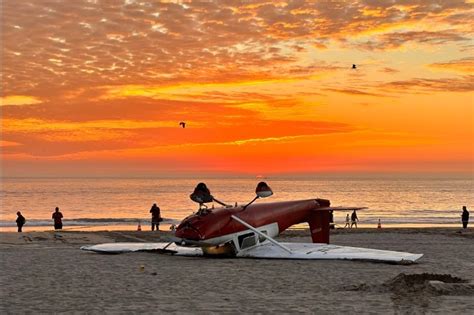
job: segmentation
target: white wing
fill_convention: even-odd
[[[404,252],[371,249],[324,244],[312,243],[279,243],[291,250],[290,253],[268,242],[265,242],[258,246],[240,251],[237,255],[239,257],[285,259],[342,260],[357,260],[374,261],[394,263],[407,264],[413,263],[424,255],[422,254],[415,254]]]
[[[81,250],[91,251],[99,253],[110,254],[116,254],[132,252],[143,251],[158,251],[163,250],[170,243],[136,243],[129,242],[125,243],[107,243],[95,245],[85,246],[80,247]],[[201,248],[195,247],[184,247],[178,246],[173,243],[167,247],[166,250],[175,255],[182,256],[202,256],[203,254]]]
[[[241,250],[236,257],[248,258],[281,259],[340,260],[357,260],[374,261],[407,264],[413,263],[424,255],[404,252],[391,251],[352,247],[323,244],[307,243],[279,243],[291,251],[291,253],[269,242],[264,242],[257,246],[247,249]],[[83,246],[79,249],[100,253],[109,254],[116,254],[141,251],[158,251],[163,250],[168,243],[133,243],[109,243],[87,246]],[[178,246],[173,243],[165,249],[176,256],[202,256],[203,253],[200,247],[186,247]]]

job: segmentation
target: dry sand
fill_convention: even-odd
[[[359,229],[333,231],[331,238],[333,244],[413,252],[426,254],[417,264],[407,266],[365,262],[337,261],[298,261],[242,259],[219,259],[180,257],[151,253],[133,253],[117,255],[102,255],[78,250],[81,245],[120,241],[164,241],[168,232],[64,232],[0,233],[1,272],[0,293],[0,310],[1,314],[33,313],[162,313],[166,312],[177,313],[291,313],[295,312],[327,314],[332,313],[443,313],[474,314],[474,230],[445,229],[424,229]],[[309,231],[287,231],[278,238],[286,241],[310,242]]]

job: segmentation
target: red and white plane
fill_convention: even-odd
[[[332,245],[329,244],[330,219],[330,211],[366,209],[362,207],[331,207],[328,199],[313,199],[270,203],[254,204],[255,199],[272,196],[273,192],[265,182],[259,182],[256,191],[256,196],[249,204],[242,206],[230,206],[214,198],[204,183],[199,183],[189,198],[200,204],[199,211],[187,217],[175,228],[174,236],[169,243],[112,243],[81,247],[80,249],[102,253],[120,253],[136,251],[153,251],[183,256],[222,256],[235,257],[289,259],[330,259],[361,260],[408,264],[415,262],[424,255],[401,252]],[[274,238],[289,227],[304,222],[308,222],[313,243],[286,243],[278,242]],[[204,203],[215,202],[222,204],[222,208],[208,209]]]

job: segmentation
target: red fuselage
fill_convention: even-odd
[[[329,211],[318,211],[318,208],[329,206],[329,201],[322,199],[311,199],[307,200],[253,204],[244,209],[243,206],[227,208],[221,208],[198,212],[184,219],[177,228],[174,236],[184,239],[196,241],[204,241],[248,230],[245,226],[230,217],[233,215],[238,217],[255,228],[275,223],[278,225],[278,233],[282,232],[291,226],[299,223],[308,222],[310,226],[313,242],[324,243],[329,243]]]

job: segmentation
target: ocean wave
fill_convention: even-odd
[[[139,222],[142,224],[150,224],[152,220],[148,219],[138,218],[80,218],[76,219],[63,219],[63,226],[98,226],[127,225],[135,225]],[[35,219],[27,219],[25,226],[48,226],[53,225],[53,220]],[[0,227],[12,227],[17,225],[14,221],[10,221],[0,220]],[[181,221],[179,220],[168,218],[163,218],[162,224],[177,224]]]
[[[460,215],[462,211],[459,209],[442,210],[426,209],[398,209],[394,210],[382,209],[374,209],[370,208],[367,210],[362,210],[361,214],[362,213],[375,214],[395,214],[399,216],[412,215],[438,215],[442,214],[446,215],[450,215],[450,216],[458,214]]]
[[[360,222],[363,223],[368,223],[368,224],[372,223],[376,224],[380,218],[382,223],[389,224],[451,224],[460,222],[460,218],[452,217],[434,217],[430,218],[422,217],[411,217],[405,218],[395,217],[389,217],[377,216],[365,218],[360,218],[360,214],[359,216]],[[337,224],[337,219],[336,222]]]
[[[359,219],[361,224],[377,224],[379,219],[384,225],[411,224],[428,224],[432,225],[453,224],[460,223],[460,217],[452,216],[411,216],[399,217],[376,215],[363,215],[359,212]],[[63,226],[109,226],[128,225],[133,226],[140,222],[143,226],[151,223],[149,218],[145,219],[141,218],[79,218],[75,219],[63,219]],[[39,227],[44,226],[52,226],[53,224],[52,220],[38,219],[27,219],[26,226],[35,226]],[[15,227],[16,223],[13,221],[0,220],[0,227]],[[164,218],[162,224],[178,224],[182,221],[180,220],[168,218]],[[340,217],[335,219],[335,224],[344,224],[346,219]]]

